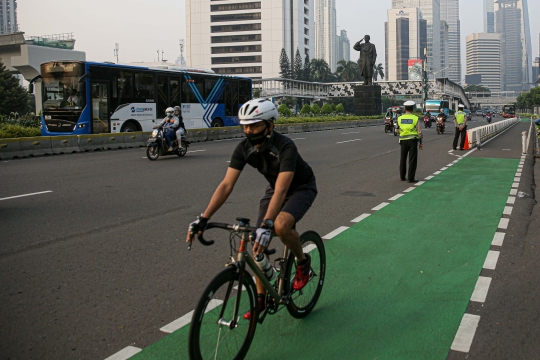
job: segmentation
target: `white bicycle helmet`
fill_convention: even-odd
[[[273,122],[277,121],[279,115],[277,110],[274,104],[270,100],[262,98],[257,98],[259,99],[254,99],[247,102],[239,109],[239,114],[240,124],[247,125],[262,121],[268,121]]]

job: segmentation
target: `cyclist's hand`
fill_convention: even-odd
[[[196,234],[201,235],[204,231],[207,225],[209,219],[202,216],[202,214],[200,215],[196,221],[192,222],[190,225],[186,239],[186,242],[191,242]]]
[[[256,255],[264,251],[269,244],[271,237],[271,231],[270,229],[261,227],[252,233],[250,237],[255,241],[253,248],[253,253]]]

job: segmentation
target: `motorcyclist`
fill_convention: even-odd
[[[179,120],[179,125],[177,129],[176,134],[177,139],[181,139],[182,137],[186,135],[187,131],[184,124],[180,106],[175,106],[174,109],[174,116],[178,118]]]
[[[159,127],[163,127],[164,136],[166,140],[168,147],[168,151],[173,151],[172,143],[175,139],[176,135],[176,130],[179,126],[180,121],[174,114],[174,110],[172,107],[168,107],[165,111],[166,115],[162,122],[157,125]]]

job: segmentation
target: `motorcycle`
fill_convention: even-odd
[[[386,116],[385,119],[385,133],[389,132],[393,132],[394,128],[394,123],[391,116]]]
[[[486,117],[487,122],[490,123],[491,123],[492,119],[492,115],[490,114],[489,113]]]
[[[425,128],[431,128],[432,124],[431,123],[431,117],[427,115],[426,116],[425,114],[424,119]]]
[[[176,155],[180,157],[184,156],[187,152],[187,147],[189,146],[189,142],[187,140],[184,135],[179,139],[175,139],[171,144],[173,149],[172,151],[168,151],[168,146],[163,132],[163,128],[164,127],[160,126],[154,129],[147,143],[147,158],[153,161],[157,160],[159,156]],[[180,147],[178,142],[180,140]]]
[[[443,134],[445,129],[444,117],[440,115],[438,116],[437,117],[436,123],[437,129],[437,133],[439,134]]]

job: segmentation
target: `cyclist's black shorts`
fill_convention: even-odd
[[[299,186],[289,194],[287,196],[281,210],[290,214],[295,218],[295,223],[299,222],[309,209],[313,203],[317,195],[317,189],[315,180],[307,184]],[[275,191],[268,185],[266,189],[263,197],[260,201],[259,213],[257,223],[253,226],[259,226],[264,219],[271,199]]]

